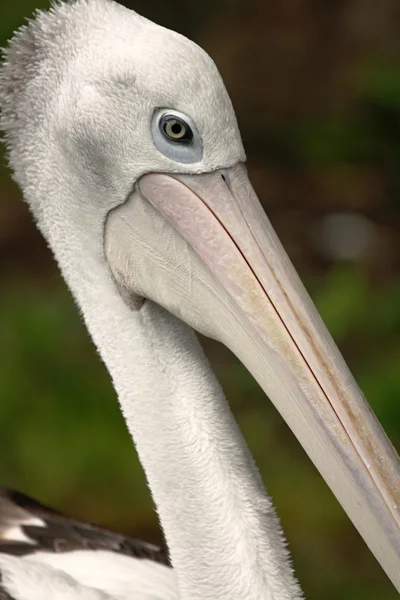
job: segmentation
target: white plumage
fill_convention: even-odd
[[[179,596],[174,571],[170,568],[145,559],[136,559],[103,551],[89,551],[81,550],[62,554],[40,553],[24,558],[4,555],[0,557],[3,585],[13,597],[28,600],[78,600],[178,600]]]
[[[58,4],[20,30],[11,41],[0,74],[1,121],[14,174],[76,300],[89,331],[111,375],[128,426],[144,468],[168,546],[173,568],[101,549],[75,549],[58,553],[40,549],[21,557],[0,554],[0,570],[4,592],[17,600],[74,599],[294,600],[302,597],[274,509],[227,403],[191,327],[227,344],[251,371],[292,428],[394,582],[400,585],[397,498],[398,463],[394,452],[364,400],[283,251],[249,183],[243,164],[245,156],[233,108],[215,65],[201,49],[179,34],[171,32],[108,0],[79,0],[69,4]],[[31,537],[25,524],[13,531]]]

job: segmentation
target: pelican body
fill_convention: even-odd
[[[0,73],[1,126],[5,135],[11,169],[77,303],[92,338],[112,378],[126,423],[138,452],[161,523],[172,568],[99,549],[77,549],[57,553],[41,549],[29,533],[29,519],[46,531],[46,520],[6,497],[11,516],[0,557],[3,592],[18,600],[178,599],[183,600],[296,600],[303,595],[293,571],[281,527],[251,455],[195,335],[194,329],[227,345],[246,366],[285,419],[396,587],[400,590],[399,463],[397,455],[354,380],[287,257],[250,184],[244,164],[245,154],[232,105],[215,64],[205,52],[185,37],[161,27],[109,0],[79,0],[55,5],[20,29],[8,45]],[[6,552],[11,539],[25,536],[33,551],[20,557]]]

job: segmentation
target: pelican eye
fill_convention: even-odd
[[[175,115],[163,115],[160,120],[159,126],[161,131],[166,138],[170,141],[177,143],[186,144],[190,144],[193,139],[193,133],[190,127],[184,120],[179,117]]]
[[[191,117],[172,108],[156,108],[152,116],[150,125],[152,138],[154,144],[158,151],[171,160],[178,163],[191,164],[201,161],[203,156],[203,146],[201,137],[196,125]]]

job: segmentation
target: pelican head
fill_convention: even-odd
[[[9,46],[0,78],[0,103],[12,169],[39,226],[54,253],[63,274],[82,311],[91,334],[113,378],[125,416],[147,474],[171,550],[172,562],[183,572],[187,564],[179,549],[187,532],[171,515],[167,496],[177,485],[172,476],[164,486],[160,472],[170,468],[159,456],[170,447],[158,445],[149,424],[164,419],[159,436],[167,435],[175,418],[184,457],[201,437],[189,440],[185,432],[213,400],[205,397],[199,414],[194,409],[183,418],[169,411],[165,385],[172,391],[192,376],[190,327],[226,344],[250,370],[295,434],[393,582],[400,590],[399,467],[397,456],[353,378],[300,281],[262,209],[247,176],[243,146],[232,105],[215,64],[203,50],[179,34],[169,31],[108,0],[79,0],[74,3],[57,5],[20,30]],[[184,598],[237,598],[231,593],[194,595],[190,577],[181,584]],[[253,595],[237,596],[250,599],[297,597],[294,583],[287,595],[263,596],[261,583]],[[180,375],[168,375],[168,352],[181,367]],[[180,411],[188,411],[186,395],[178,391]],[[217,418],[213,412],[201,422],[206,440],[208,423]],[[139,398],[159,398],[159,404],[139,403]],[[203,384],[196,384],[196,394],[201,397]],[[131,387],[131,371],[137,374]],[[253,470],[250,458],[245,469]]]

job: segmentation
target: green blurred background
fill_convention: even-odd
[[[357,379],[396,447],[400,447],[400,68],[400,3],[396,0],[228,0],[133,0],[124,3],[156,22],[179,31],[201,44],[213,57],[221,71],[236,108],[247,152],[250,176],[270,218]],[[19,191],[11,180],[2,154],[0,176],[0,385],[0,484],[15,487],[69,513],[152,541],[160,541],[158,523],[137,457],[126,432],[108,376],[95,351],[50,254],[34,226]],[[296,569],[308,599],[388,600],[399,597],[278,414],[243,367],[221,345],[203,339],[209,358],[222,382],[261,471],[287,533]],[[35,7],[48,5],[38,0],[15,0],[0,6],[0,40],[1,46]]]

